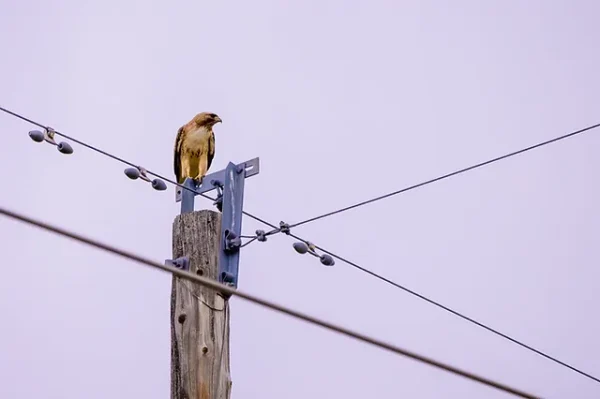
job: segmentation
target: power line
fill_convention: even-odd
[[[89,144],[70,136],[56,130],[53,130],[55,134],[80,145],[131,167],[137,168],[140,166],[107,152],[99,148]],[[163,180],[171,184],[194,193],[212,201],[216,200],[215,199],[203,193],[200,193],[171,179],[165,177],[149,170],[146,170],[146,173]],[[32,124],[43,129],[48,129],[48,127],[42,124],[17,113],[0,106],[0,110],[15,117]],[[243,210],[243,214],[257,221],[273,228],[277,228],[276,226]]]
[[[120,256],[135,262],[167,272],[209,288],[228,296],[236,296],[256,304],[287,315],[375,346],[446,371],[514,395],[522,398],[535,399],[539,397],[480,376],[431,359],[377,339],[311,316],[275,303],[229,287],[214,280],[203,277],[190,272],[164,265],[128,251],[123,250],[67,230],[0,207],[0,214],[25,223],[77,241],[107,252]]]
[[[290,225],[290,228],[296,227],[347,211],[406,192],[458,175],[508,158],[518,155],[543,146],[569,138],[594,129],[600,127],[599,123],[543,142],[494,158],[490,160],[473,165],[432,179],[410,186],[398,190],[390,193],[367,200],[333,211],[299,222]]]
[[[491,332],[560,365],[568,368],[588,378],[600,383],[600,379],[589,374],[528,345],[458,312],[429,298],[355,263],[345,258],[335,254],[319,246],[315,246],[315,248],[367,274],[406,292],[435,306]],[[274,229],[268,233],[263,233],[263,237],[275,234],[282,232],[305,243],[309,241],[290,233],[291,226],[281,222],[279,227],[247,212],[243,210],[243,214]],[[106,156],[112,159],[133,167],[139,167],[134,164],[126,160],[104,151],[98,148],[59,132],[55,131],[56,134]],[[213,201],[213,198],[148,170],[145,173],[155,176],[183,189],[193,192]],[[7,109],[0,107],[0,110],[39,127],[47,130],[47,127],[39,123]],[[555,141],[592,129],[600,125],[598,124],[587,128],[528,148],[530,149]],[[245,247],[259,237],[252,237],[252,239],[244,244]],[[428,182],[440,180],[453,174],[449,174]],[[479,165],[488,164],[502,158],[498,158]],[[430,183],[426,182],[412,187],[414,188]],[[478,167],[476,164],[469,169]],[[410,187],[403,191],[409,191]],[[463,173],[459,171],[454,174]],[[522,152],[529,149],[519,151]]]
[[[414,291],[391,280],[369,270],[345,258],[318,246],[316,248],[345,263],[384,282],[404,291],[435,306],[486,330],[513,343],[518,345],[577,373],[588,378],[600,383],[600,379],[541,351],[516,339],[489,326],[438,302]]]

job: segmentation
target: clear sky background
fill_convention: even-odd
[[[597,16],[600,8],[596,1],[332,1],[80,1],[0,0],[0,104],[172,178],[172,150],[177,129],[200,111],[217,112],[225,122],[216,127],[216,155],[211,171],[260,155],[261,173],[246,182],[245,209],[272,222],[294,222],[421,181],[598,122],[600,98]],[[600,135],[595,131],[411,192],[295,229],[297,234],[595,375],[600,375],[598,304],[598,180]],[[169,276],[4,218],[0,219],[2,274],[0,281],[0,397],[15,399],[168,398],[170,377]],[[339,262],[329,269],[312,257],[297,255],[288,236],[276,236],[265,243],[252,243],[242,254],[239,288],[547,398],[599,398],[600,385]],[[231,340],[232,398],[505,398],[509,395],[233,298],[231,305]],[[126,178],[123,165],[73,144],[74,154],[65,157],[49,145],[33,143],[26,134],[33,126],[6,115],[0,115],[0,166],[2,205],[160,261],[171,256],[171,224],[179,209],[172,186],[164,193]],[[250,233],[261,226],[245,218],[243,231]],[[197,200],[197,208],[211,208],[210,202]]]

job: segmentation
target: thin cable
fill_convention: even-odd
[[[573,371],[581,375],[600,383],[600,379],[560,360],[543,352],[512,337],[478,321],[429,298],[393,281],[359,265],[349,260],[319,246],[315,246],[315,248],[365,273],[412,295],[467,321],[509,341],[535,353],[541,356]],[[293,238],[302,239],[292,234],[290,234]]]
[[[480,323],[430,299],[384,277],[317,246],[316,248],[370,275],[420,298],[470,322],[511,341],[544,357],[570,369],[599,383],[599,379],[561,361],[515,339]],[[467,171],[528,150],[598,127],[600,123],[581,130],[536,145],[468,168],[413,186],[398,191],[387,195],[388,196],[394,195],[403,192]],[[106,152],[88,144],[56,131],[54,132],[58,135],[75,142],[85,147],[130,166],[138,168],[135,164]],[[268,236],[282,232],[282,226],[278,227],[264,220],[245,211],[242,211],[243,214],[259,222],[274,229],[264,235]],[[155,176],[181,188],[193,192],[213,201],[213,198],[182,185],[153,172],[146,170],[147,174]],[[0,110],[39,127],[45,129],[48,127],[2,107],[0,107]],[[316,219],[315,218],[290,226],[286,227],[287,234],[306,243],[309,241],[289,233],[289,229],[294,226],[298,226]],[[369,202],[365,202],[337,211],[338,213]],[[370,202],[385,198],[385,196],[371,200]],[[254,239],[242,245],[245,246],[254,241]],[[317,218],[329,216],[331,213]]]
[[[137,168],[140,166],[107,152],[101,149],[86,143],[56,130],[53,130],[55,134],[80,145],[131,167]],[[146,173],[176,186],[194,193],[212,201],[216,200],[215,199],[203,193],[201,193],[191,188],[185,186],[150,170],[146,170]],[[0,106],[0,111],[4,112],[46,130],[48,127],[40,123]],[[272,228],[277,228],[276,226],[264,220],[245,211],[241,212],[251,218]]]
[[[409,191],[461,174],[465,172],[479,168],[529,151],[552,143],[557,142],[594,129],[600,127],[599,123],[540,143],[531,146],[523,149],[519,150],[461,169],[432,179],[377,197],[364,201],[333,211],[290,225],[290,228],[296,227],[347,211]]]
[[[65,134],[58,131],[54,131],[56,135],[60,136],[64,138],[72,141],[82,146],[92,150],[110,158],[116,160],[129,166],[137,168],[138,166],[126,160],[95,147]],[[0,110],[4,112],[14,116],[20,119],[30,123],[43,129],[47,129],[48,127],[28,118],[7,109],[0,106]]]
[[[37,227],[111,253],[141,264],[170,273],[179,277],[199,284],[214,290],[226,296],[237,296],[248,301],[304,321],[358,340],[429,365],[514,395],[523,398],[534,399],[541,398],[520,390],[437,361],[371,337],[311,316],[275,303],[229,287],[214,280],[203,277],[187,271],[167,266],[128,251],[123,250],[67,230],[0,207],[0,214],[8,217]]]
[[[258,237],[254,237],[248,241],[240,246],[240,248],[242,248],[250,244],[256,240],[257,238]]]
[[[219,309],[209,304],[203,299],[201,295],[198,295],[194,293],[192,289],[184,284],[180,285],[184,287],[184,288],[188,293],[190,295],[196,299],[208,308],[216,312],[219,312],[224,311],[224,308]]]

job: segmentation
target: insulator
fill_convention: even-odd
[[[295,242],[293,245],[294,248],[298,253],[303,254],[307,253],[309,249],[307,245],[303,242]]]
[[[154,179],[151,184],[154,189],[159,191],[163,191],[167,189],[167,187],[164,181],[160,179],[156,178],[158,179]]]
[[[329,255],[327,254],[323,254],[320,258],[321,263],[326,266],[333,266],[335,263],[334,259]]]
[[[43,141],[44,141],[44,133],[38,130],[33,130],[29,132],[29,137],[34,141],[39,143]]]
[[[73,149],[69,143],[65,142],[60,142],[57,146],[58,151],[64,154],[71,154],[73,153]]]
[[[128,177],[133,180],[137,179],[140,175],[140,171],[136,168],[126,168],[124,172],[127,176]]]

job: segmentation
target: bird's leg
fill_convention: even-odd
[[[207,161],[206,157],[201,157],[199,161],[198,170],[199,168],[198,174],[194,179],[194,180],[198,186],[202,183],[203,179],[206,174],[207,168]]]
[[[182,177],[181,180],[182,185],[183,183],[187,177],[192,177],[192,167],[189,156],[183,156],[181,160],[181,175]]]

